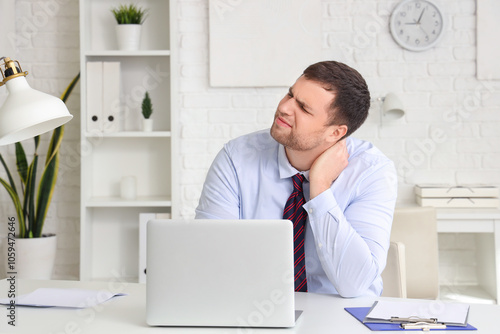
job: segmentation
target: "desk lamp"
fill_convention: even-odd
[[[4,104],[0,109],[0,146],[22,141],[36,136],[56,128],[66,123],[73,118],[63,101],[55,97],[33,89],[29,86],[25,77],[29,74],[27,71],[23,72],[18,61],[5,57],[0,57],[0,61],[4,61],[0,65],[0,69],[3,79],[0,83],[0,86],[5,85],[9,93]]]

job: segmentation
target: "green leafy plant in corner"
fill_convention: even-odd
[[[147,10],[133,4],[128,5],[121,5],[116,8],[112,8],[111,11],[113,13],[116,20],[118,24],[142,24],[145,20],[147,16]]]
[[[58,173],[59,165],[59,152],[64,133],[64,126],[60,126],[53,131],[39,183],[37,185],[37,170],[39,159],[37,152],[40,140],[40,136],[34,137],[35,147],[35,151],[32,161],[28,164],[27,158],[21,142],[15,143],[16,161],[17,169],[21,183],[22,192],[19,193],[11,173],[1,154],[0,155],[0,161],[4,168],[7,174],[8,182],[0,177],[0,182],[7,191],[11,198],[15,207],[18,220],[18,224],[19,228],[16,232],[18,238],[38,238],[42,236],[42,232],[47,212],[53,195]],[[79,73],[72,81],[61,96],[61,101],[66,102],[76,84],[80,77]]]
[[[145,119],[149,119],[153,112],[153,109],[151,100],[147,91],[142,102],[142,113]]]

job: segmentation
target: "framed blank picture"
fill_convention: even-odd
[[[500,67],[498,64],[500,57],[500,22],[499,18],[500,14],[500,1],[496,0],[477,0],[477,75],[478,79],[491,80],[500,80]]]
[[[247,87],[290,86],[298,77],[307,66],[321,59],[321,0],[210,0],[209,4],[210,84],[216,87]]]

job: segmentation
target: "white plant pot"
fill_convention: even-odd
[[[141,31],[142,26],[139,24],[120,24],[116,26],[116,31],[118,47],[119,50],[132,51],[139,50]]]
[[[143,119],[143,131],[148,132],[154,131],[153,130],[153,119]]]
[[[55,262],[57,243],[57,239],[55,235],[51,235],[38,238],[15,238],[14,252],[9,252],[8,239],[4,239],[4,251],[5,267],[6,273],[13,272],[17,272],[17,278],[28,279],[36,279],[47,280],[51,279]],[[14,253],[14,257],[8,257]]]

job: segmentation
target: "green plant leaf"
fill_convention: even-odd
[[[28,169],[28,177],[26,185],[24,201],[24,211],[27,222],[27,232],[31,233],[35,226],[35,199],[36,177],[38,161],[38,155],[35,154],[33,160]]]
[[[61,145],[64,133],[64,126],[60,126],[54,130],[50,141],[48,151],[47,153],[45,166],[46,166],[50,163],[49,162],[53,157],[55,155],[58,153]]]
[[[35,147],[35,152],[36,154],[40,141],[40,136],[36,136],[34,137]]]
[[[26,155],[23,147],[21,143],[17,142],[15,144],[16,160],[17,170],[20,176],[23,185],[25,186],[27,181],[28,165]]]
[[[64,126],[60,126],[54,130],[50,141],[48,151],[47,153],[45,167],[48,164],[54,154],[59,151],[62,140],[64,133]],[[61,99],[64,103],[67,100],[77,83],[80,77],[80,73],[79,72],[68,86],[61,96]]]
[[[80,77],[80,73],[78,73],[65,90],[61,96],[61,100],[64,102],[66,102],[74,88],[78,82]]]
[[[54,191],[58,173],[59,167],[59,151],[57,151],[50,160],[46,166],[40,180],[40,184],[38,190],[36,201],[36,208],[37,208],[35,220],[35,228],[33,231],[33,235],[36,237],[40,237],[42,233],[43,227],[47,212],[51,202]]]
[[[141,106],[142,112],[142,113],[145,119],[149,119],[153,112],[153,108],[151,100],[148,92],[146,91],[145,95],[142,102],[142,108]]]
[[[25,232],[26,228],[23,213],[23,209],[18,195],[14,188],[11,187],[4,179],[0,178],[0,183],[4,186],[11,198],[14,204],[16,211],[18,220],[19,230],[20,231],[16,231],[18,237],[23,238],[25,237]],[[3,164],[3,160],[2,158],[2,162]]]
[[[148,10],[140,7],[133,4],[128,5],[121,5],[116,8],[112,8],[111,11],[113,13],[116,20],[118,24],[141,24],[146,20]]]
[[[16,186],[9,169],[4,160],[1,154],[0,155],[0,160],[7,174],[10,185],[10,186],[16,195],[17,197],[17,191]]]

